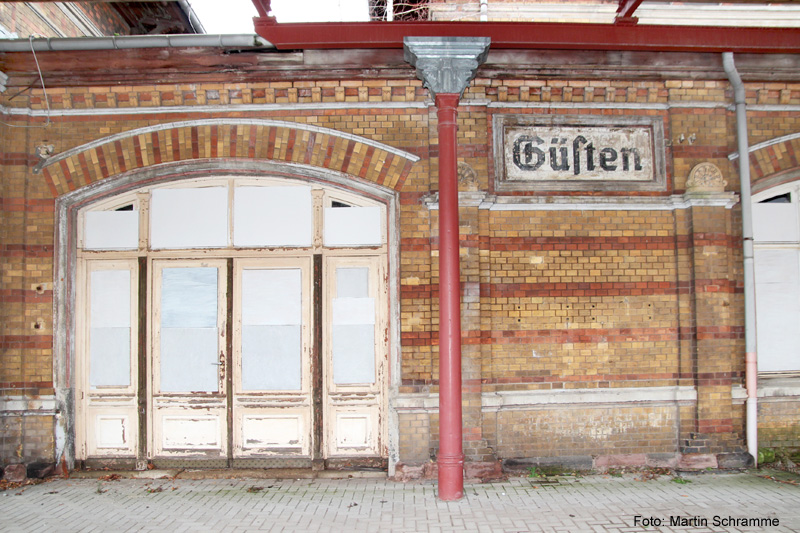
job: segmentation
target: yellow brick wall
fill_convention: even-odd
[[[637,407],[591,407],[578,410],[557,408],[508,411],[497,413],[497,451],[500,456],[506,458],[641,454],[674,452],[677,448],[676,427],[679,422],[675,406],[657,407]]]
[[[796,448],[800,439],[800,401],[793,399],[793,401],[762,399],[759,403],[758,413],[759,421],[758,437],[759,441],[759,447],[772,448]]]
[[[695,207],[671,210],[488,211],[476,208],[462,208],[462,279],[470,299],[464,307],[465,375],[470,379],[465,405],[475,458],[489,449],[499,458],[584,453],[665,453],[698,446],[708,453],[739,451],[743,442],[742,409],[731,401],[730,389],[744,380],[738,208]],[[219,105],[215,118],[257,118],[319,126],[381,142],[423,158],[404,169],[395,158],[386,185],[397,190],[399,214],[400,359],[399,393],[425,394],[438,392],[438,213],[422,203],[438,186],[438,141],[435,110],[421,106],[428,96],[418,80],[373,80],[173,84],[55,88],[48,90],[52,109],[154,109],[153,114],[56,116],[46,128],[42,118],[5,117],[15,125],[38,126],[24,131],[0,126],[3,141],[2,310],[4,343],[0,361],[0,386],[6,394],[53,394],[52,320],[54,197],[129,168],[154,165],[151,139],[139,139],[140,166],[134,138],[85,151],[86,172],[78,156],[43,173],[33,173],[36,146],[53,143],[55,155],[107,136],[157,124],[206,118],[208,109],[193,113],[192,105]],[[711,161],[720,167],[731,191],[738,190],[735,165],[726,158],[736,147],[730,87],[719,81],[673,80],[662,81],[478,79],[467,89],[459,116],[459,160],[473,168],[477,180],[462,189],[493,194],[492,109],[484,101],[505,103],[501,113],[538,114],[648,115],[664,119],[668,190],[641,196],[682,195],[689,172],[697,163]],[[492,412],[480,409],[480,395],[503,391],[695,386],[698,398],[695,405],[603,408],[572,403],[561,408]],[[422,462],[437,448],[438,422],[435,414],[401,413],[398,427],[400,461]],[[198,128],[198,157],[246,157],[250,130],[220,125],[214,145],[210,128]],[[386,157],[358,143],[346,168],[342,168],[346,143],[338,138],[328,167],[377,182]],[[751,113],[749,126],[752,143],[798,131],[798,113],[759,111]],[[304,149],[289,150],[291,130],[276,127],[273,145],[263,143],[270,129],[259,130],[256,158],[303,163]],[[798,84],[748,84],[748,103],[800,105]],[[173,161],[194,159],[190,128],[179,130],[175,147],[171,131],[157,133],[163,152]],[[35,88],[15,100],[4,94],[3,105],[45,110],[44,94]],[[793,164],[789,154],[776,161],[760,154],[750,163],[766,177]],[[225,109],[227,104],[282,104],[299,104],[300,108],[249,111]],[[517,103],[575,103],[572,108],[513,106]],[[29,445],[33,456],[52,448],[52,438]],[[18,437],[5,437],[2,457],[13,456]],[[324,153],[313,148],[308,165],[325,166]],[[314,103],[360,103],[352,108],[320,109]],[[303,148],[310,143],[309,132],[298,132],[294,142]],[[385,108],[377,104],[408,102],[408,108]],[[660,108],[638,108],[631,104],[660,104]],[[238,139],[236,153],[230,154],[231,137]],[[595,103],[620,105],[600,109]]]

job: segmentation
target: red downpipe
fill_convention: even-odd
[[[460,95],[451,93],[442,93],[435,96],[438,120],[439,156],[439,422],[440,438],[438,458],[438,476],[439,498],[446,501],[458,500],[463,497],[463,469],[464,459],[462,443],[461,354],[460,273],[457,168],[457,109]]]

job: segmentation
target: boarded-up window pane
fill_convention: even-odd
[[[340,298],[363,298],[369,296],[369,269],[365,267],[345,268],[343,267],[336,270],[337,282],[337,296]]]
[[[126,387],[130,385],[130,345],[131,335],[130,328],[90,328],[90,383],[91,387],[111,386]]]
[[[336,297],[332,302],[332,342],[333,376],[334,383],[338,385],[375,383],[375,299],[369,297],[369,270],[365,268],[342,267],[336,269]]]
[[[193,391],[214,392],[218,390],[219,365],[217,315],[217,286],[218,270],[212,267],[192,268],[165,268],[162,272],[161,303],[160,374],[160,390],[164,392],[189,392]]]
[[[157,189],[152,191],[151,206],[151,247],[156,249],[196,248],[203,247],[223,247],[228,245],[228,189],[224,186],[203,188]]]
[[[768,250],[756,249],[755,255],[756,306],[757,320],[758,365],[759,371],[785,371],[800,370],[800,359],[797,354],[800,353],[800,267],[797,250]]]
[[[299,390],[301,386],[301,326],[297,325],[276,326],[272,325],[244,325],[242,333],[242,387],[244,391],[267,390]]]
[[[217,328],[164,328],[161,332],[161,362],[160,366],[161,374],[161,392],[216,392],[218,388],[219,361],[217,347]]]
[[[131,321],[131,288],[130,284],[131,274],[129,270],[98,270],[91,273],[90,282],[90,329],[89,333],[90,371],[90,386],[95,387],[109,386],[126,387],[130,385]]]
[[[375,324],[375,303],[373,298],[335,298],[333,301],[333,324]]]
[[[313,226],[312,200],[310,187],[236,187],[234,194],[234,245],[241,247],[264,246],[310,246],[312,242]]]
[[[753,208],[753,226],[754,238],[756,242],[797,242],[800,237],[798,236],[797,205],[784,203],[754,203]]]
[[[130,311],[131,307],[131,288],[130,284],[131,274],[129,270],[96,270],[91,273],[91,308],[90,312],[91,324],[92,328],[105,327],[130,327],[131,323]]]
[[[352,325],[335,325],[333,327],[333,367],[334,381],[337,385],[375,383],[374,331],[374,326],[370,324]]]
[[[246,269],[242,274],[242,390],[299,390],[301,386],[302,340],[302,278],[300,269]]]
[[[324,233],[324,246],[377,246],[382,244],[381,213],[381,207],[362,207],[334,208],[325,208]]]
[[[163,327],[217,327],[217,268],[201,267],[199,268],[163,268],[161,320]]]
[[[302,307],[301,280],[301,269],[268,269],[256,270],[247,269],[242,272],[242,315],[243,324],[252,325],[301,325]]]
[[[84,249],[91,250],[134,250],[138,248],[139,232],[139,211],[99,211],[85,213],[85,228]]]

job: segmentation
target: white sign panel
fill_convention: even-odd
[[[551,189],[556,190],[653,190],[663,187],[664,180],[660,152],[663,148],[663,125],[660,118],[642,117],[566,116],[520,116],[500,115],[495,121],[496,182],[499,190]]]
[[[505,142],[507,177],[512,180],[604,180],[649,181],[653,175],[652,152],[652,140],[648,128],[522,127],[507,130]]]

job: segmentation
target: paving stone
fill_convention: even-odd
[[[457,502],[437,501],[435,482],[400,483],[383,479],[312,480],[216,479],[122,480],[62,479],[0,492],[1,531],[19,533],[46,531],[73,532],[181,531],[203,532],[296,531],[323,532],[411,532],[424,531],[517,532],[528,531],[586,533],[631,532],[732,532],[755,531],[788,532],[800,530],[800,508],[797,504],[796,478],[739,473],[710,473],[683,476],[687,483],[674,483],[672,475],[644,480],[637,473],[620,476],[589,475],[537,489],[526,477],[514,477],[502,482],[465,484],[465,498]],[[739,524],[713,525],[713,519],[778,519],[776,527],[743,527]],[[688,527],[674,524],[679,518],[707,520],[708,526]],[[660,527],[645,523],[645,519],[662,521]]]

